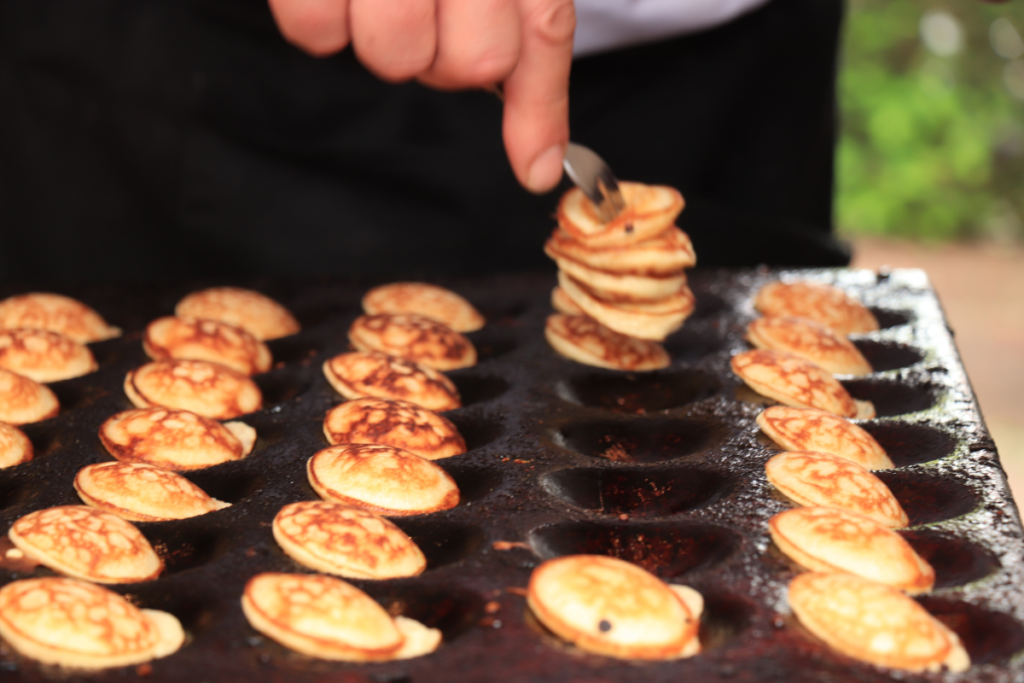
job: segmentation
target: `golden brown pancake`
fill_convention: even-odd
[[[786,405],[802,408],[815,408],[846,417],[873,417],[873,406],[868,414],[867,406],[860,407],[841,384],[828,373],[812,363],[789,353],[778,351],[757,349],[734,355],[731,362],[733,371],[756,392]]]
[[[330,384],[343,396],[350,399],[373,397],[407,401],[432,411],[446,411],[461,407],[461,400],[454,384],[446,377],[437,371],[409,360],[377,352],[353,352],[339,355],[325,362],[323,368],[324,373]]]
[[[409,452],[389,446],[369,444],[342,444],[321,450],[307,461],[307,475],[311,486],[322,499],[357,507],[386,516],[404,516],[430,513],[454,508],[459,503],[459,489],[448,473],[431,461]]]
[[[190,294],[181,300],[175,308],[175,313],[179,318],[216,320],[246,330],[257,339],[263,341],[285,337],[299,332],[300,325],[287,309],[277,302],[255,291],[232,287],[218,287],[204,290]]]
[[[844,336],[839,335],[823,325],[807,318],[785,317],[765,317],[754,320],[748,325],[746,338],[754,347],[788,352],[803,358],[833,374],[865,375],[872,373],[872,367],[857,348]]]
[[[551,305],[557,312],[569,315],[585,315],[584,311],[569,297],[561,287],[557,286],[553,288],[551,298]]]
[[[139,664],[175,653],[184,642],[185,634],[178,619],[166,612],[138,608],[116,593],[90,583],[62,577],[46,577],[12,582],[0,589],[0,637],[21,655],[45,664],[75,669],[98,669]]]
[[[74,378],[88,374],[97,370],[98,366],[90,350],[84,345],[59,333],[42,330],[22,328],[0,330],[0,366],[38,382],[49,383]]]
[[[908,526],[908,517],[888,487],[868,470],[853,462],[833,455],[804,451],[782,453],[770,459],[765,466],[767,478],[778,490],[799,505],[839,508],[863,515],[888,528],[899,529]]]
[[[849,657],[876,665],[916,672],[930,671],[937,672],[944,666],[953,672],[964,672],[970,667],[970,660],[957,635],[932,616],[917,602],[895,589],[848,574],[840,573],[805,573],[796,577],[789,585],[789,603],[801,624],[830,647]]]
[[[485,323],[484,317],[467,301],[456,293],[436,285],[414,282],[400,282],[377,287],[371,290],[363,297],[362,304],[364,310],[368,315],[389,314],[417,314],[437,321],[460,333],[472,332],[481,329]]]
[[[47,387],[19,374],[0,368],[0,421],[15,425],[19,425],[37,422],[56,416],[59,411],[59,402],[53,392]]]
[[[113,457],[121,461],[146,463],[166,469],[181,471],[200,469],[243,458],[251,452],[256,440],[255,430],[249,425],[239,422],[220,423],[187,411],[166,409],[157,407],[124,411],[109,418],[100,427],[99,438]]]
[[[533,613],[542,624],[558,636],[587,651],[625,659],[659,660],[692,656],[700,651],[698,633],[703,602],[701,596],[691,589],[676,591],[656,577],[637,566],[615,558],[597,555],[570,555],[547,561],[533,571],[527,590],[527,602]]]
[[[691,291],[685,282],[675,294],[656,302],[642,303],[607,301],[600,298],[596,292],[571,277],[561,270],[558,275],[561,289],[589,316],[608,328],[631,337],[661,342],[671,333],[679,329],[695,308],[695,300]]]
[[[57,572],[76,578],[99,583],[131,583],[156,579],[163,570],[163,563],[144,536],[132,524],[113,514],[83,505],[69,505],[44,509],[25,515],[14,522],[8,533],[11,542],[27,556]]]
[[[619,187],[626,205],[624,210],[610,222],[601,221],[596,208],[581,190],[573,188],[564,194],[557,209],[557,218],[560,228],[587,247],[600,248],[629,245],[655,238],[674,226],[675,220],[684,207],[683,197],[676,189],[662,186],[650,186],[632,182],[620,182]]]
[[[79,471],[74,481],[74,485],[80,497],[86,504],[114,514],[126,520],[147,522],[189,518],[231,506],[230,504],[212,498],[189,480],[175,472],[144,463],[106,462],[86,466]]]
[[[49,293],[29,293],[8,298],[0,302],[0,329],[12,329],[23,328],[40,329],[60,333],[82,344],[100,341],[120,336],[122,331],[118,328],[109,326],[97,312],[77,300],[61,295]]]
[[[399,528],[383,517],[359,508],[328,501],[304,501],[287,505],[278,513],[273,522],[273,535],[285,552],[299,563],[317,571],[356,579],[386,579],[420,575],[426,567],[426,559],[414,542]]]
[[[154,360],[175,359],[204,360],[224,365],[246,375],[253,375],[268,371],[272,364],[271,352],[265,344],[243,329],[219,321],[195,319],[190,320],[169,316],[155,320],[148,325],[143,340],[143,347],[148,356]]]
[[[355,320],[349,330],[349,340],[357,351],[376,351],[410,360],[424,366],[443,371],[474,366],[477,361],[476,349],[467,338],[443,324],[424,316],[413,314],[381,314],[361,316]]]
[[[797,451],[811,451],[829,454],[844,458],[870,470],[889,469],[895,467],[885,451],[871,435],[863,429],[843,418],[822,410],[793,408],[785,406],[771,406],[757,416],[757,423],[766,435],[786,450]]]
[[[0,421],[0,468],[5,468],[30,461],[33,456],[33,447],[31,441],[19,428]]]
[[[815,507],[801,507],[775,515],[769,522],[771,537],[780,550],[798,564],[812,571],[830,572],[835,571],[846,572],[914,594],[930,591],[935,581],[935,572],[899,534],[860,514],[835,508]]]
[[[878,323],[871,311],[841,290],[828,285],[809,282],[796,282],[792,283],[774,282],[761,288],[755,299],[755,306],[763,315],[771,317],[792,316],[812,319],[841,335],[864,333],[880,329]]]
[[[324,432],[330,444],[378,444],[391,446],[408,451],[429,460],[436,460],[466,453],[466,443],[454,425],[442,416],[405,401],[371,398],[364,398],[347,401],[329,410],[324,421]]]
[[[151,362],[127,374],[124,384],[126,394],[133,404],[140,408],[161,407],[188,411],[217,420],[225,420],[256,411],[262,407],[262,394],[256,384],[247,376],[220,364],[197,360],[182,360],[175,359]]]
[[[601,248],[587,247],[564,230],[557,228],[545,245],[545,252],[553,259],[567,259],[596,270],[613,273],[647,276],[667,276],[696,265],[696,258],[689,237],[677,227],[672,227],[656,237],[645,241],[624,246]]]
[[[684,272],[680,271],[662,276],[646,276],[610,273],[593,269],[568,259],[555,258],[561,275],[567,275],[593,292],[594,296],[610,301],[622,302],[645,303],[657,302],[677,294],[687,281]],[[561,287],[565,287],[564,283],[560,282]]]
[[[548,317],[545,328],[545,336],[551,346],[560,354],[571,360],[588,365],[616,370],[631,371],[648,371],[668,367],[672,361],[662,346],[656,342],[632,338],[609,329],[589,317],[555,314]]]
[[[254,629],[297,652],[320,659],[357,662],[384,661],[422,656],[435,650],[441,643],[441,633],[403,616],[393,618],[369,596],[347,582],[327,576],[303,574],[261,573],[250,579],[245,588],[242,599],[243,612]]]

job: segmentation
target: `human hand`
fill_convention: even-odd
[[[535,193],[549,190],[559,182],[562,172],[562,160],[568,140],[568,84],[575,19],[573,0],[268,0],[282,35],[313,56],[328,56],[351,44],[358,59],[376,76],[393,83],[415,78],[431,87],[449,90],[486,87],[502,82],[504,91],[503,139],[510,162],[519,182]]]

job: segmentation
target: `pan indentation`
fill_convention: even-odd
[[[596,467],[565,469],[546,474],[541,480],[542,485],[553,495],[575,506],[609,515],[626,514],[637,517],[663,517],[695,509],[720,498],[729,488],[730,478],[722,473],[695,467],[641,468]]]
[[[723,441],[727,435],[727,427],[715,418],[663,418],[638,419],[596,419],[574,422],[562,427],[558,435],[567,448],[587,456],[620,462],[653,463],[679,459],[705,452]]]
[[[724,349],[727,344],[724,338],[716,330],[708,329],[697,329],[685,327],[672,335],[665,341],[664,346],[674,362],[695,363]]]
[[[905,368],[920,362],[924,356],[916,349],[910,346],[894,342],[880,341],[865,339],[852,341],[871,366],[874,372],[880,372]]]
[[[951,535],[927,530],[909,530],[901,533],[920,556],[932,566],[936,574],[935,589],[962,586],[984,578],[999,569],[1000,565],[997,559],[978,545]]]
[[[490,375],[479,375],[466,371],[456,371],[447,374],[458,390],[463,406],[489,401],[503,395],[509,388],[509,383],[501,377]]]
[[[376,582],[367,587],[367,592],[393,616],[404,616],[441,631],[446,642],[450,641],[476,624],[483,615],[486,602],[479,594],[466,590],[412,583]]]
[[[956,633],[970,656],[972,667],[985,664],[1002,665],[1024,648],[1024,627],[1007,614],[991,611],[965,602],[955,601],[934,596],[918,597],[918,602],[935,617]]]
[[[907,324],[913,319],[912,312],[873,307],[869,307],[879,324],[880,329],[887,329]]]
[[[391,520],[410,536],[427,558],[427,570],[457,563],[478,552],[486,542],[488,536],[481,528],[470,525],[425,519],[395,518]]]
[[[916,385],[910,385],[900,381],[869,379],[855,379],[842,382],[852,397],[861,400],[869,400],[874,404],[877,418],[909,414],[927,410],[936,404],[937,398],[935,390],[931,387]]]
[[[714,375],[700,370],[689,369],[671,369],[644,373],[627,373],[596,370],[588,373],[575,375],[556,384],[556,392],[564,399],[582,406],[602,408],[610,411],[635,414],[659,411],[683,406],[709,398],[718,392],[722,385]]]
[[[490,417],[461,413],[456,411],[447,413],[445,417],[451,421],[456,427],[466,443],[467,450],[471,451],[486,446],[501,436],[503,429],[501,421]]]
[[[272,372],[254,376],[253,380],[262,392],[264,409],[290,401],[303,393],[309,388],[310,382],[297,379],[290,373],[279,371]]]
[[[937,460],[951,455],[956,447],[956,439],[942,430],[923,424],[913,424],[895,421],[866,422],[860,426],[870,433],[889,456],[897,468]]]
[[[874,472],[890,489],[908,515],[910,527],[935,523],[964,515],[975,509],[979,503],[977,495],[968,487],[944,477],[920,473],[912,473],[893,470],[883,470]]]

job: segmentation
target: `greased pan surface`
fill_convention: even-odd
[[[276,368],[255,378],[265,396],[264,410],[242,417],[260,436],[250,457],[186,475],[231,508],[188,520],[138,525],[167,563],[167,571],[157,581],[114,588],[141,606],[173,612],[190,635],[178,653],[143,667],[110,670],[86,677],[42,667],[5,650],[0,655],[0,681],[78,680],[359,682],[536,681],[884,681],[894,674],[831,653],[799,627],[785,604],[786,585],[797,571],[769,542],[767,519],[788,507],[766,482],[763,465],[778,450],[760,435],[753,419],[762,408],[729,370],[729,356],[747,347],[742,338],[757,287],[782,275],[836,283],[861,297],[877,314],[884,329],[855,341],[877,372],[845,383],[856,398],[873,400],[881,417],[863,424],[889,452],[897,468],[880,474],[910,515],[911,527],[902,533],[937,572],[936,590],[919,600],[961,636],[973,660],[971,670],[959,676],[896,674],[900,680],[1024,681],[1024,544],[1020,520],[940,308],[925,275],[918,271],[698,271],[690,276],[698,311],[666,344],[674,359],[670,369],[647,374],[620,373],[581,366],[555,355],[543,338],[553,277],[510,276],[437,282],[469,298],[489,318],[486,328],[468,335],[481,353],[477,367],[451,372],[466,406],[448,413],[468,441],[469,453],[437,462],[459,483],[464,502],[444,513],[395,520],[423,549],[430,565],[423,575],[409,579],[354,583],[391,609],[444,630],[441,650],[414,660],[367,665],[319,662],[292,653],[249,628],[238,603],[246,580],[261,571],[304,571],[275,545],[269,524],[283,504],[316,498],[305,477],[305,460],[327,444],[321,430],[324,413],[341,400],[320,372],[322,361],[348,349],[347,332],[367,288],[376,284],[239,282],[281,300],[304,324],[296,336],[270,342]],[[701,634],[705,652],[691,659],[664,663],[632,663],[573,652],[542,631],[526,614],[521,590],[540,559],[577,552],[612,554],[701,591],[707,603]],[[96,434],[105,418],[130,406],[120,387],[126,372],[146,362],[140,335],[148,321],[170,313],[180,296],[211,283],[198,282],[175,287],[70,291],[126,331],[124,337],[91,345],[101,367],[97,373],[52,385],[63,405],[59,417],[25,427],[38,453],[31,463],[0,471],[0,512],[3,528],[33,509],[78,502],[71,480],[83,465],[109,460]],[[8,561],[0,569],[0,583],[50,573],[40,567],[26,574]],[[31,289],[5,285],[2,296]]]

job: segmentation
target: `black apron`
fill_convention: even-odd
[[[0,0],[0,278],[82,281],[127,281],[205,276],[474,273],[491,271],[554,268],[542,253],[558,194],[534,197],[518,186],[503,154],[500,103],[487,92],[439,93],[412,83],[396,86],[379,82],[356,62],[350,49],[328,59],[313,59],[282,40],[262,0]],[[679,223],[692,236],[701,265],[845,265],[849,254],[831,235],[837,38],[842,12],[841,0],[776,0],[734,22],[708,32],[576,60],[571,82],[571,137],[603,154],[621,178],[679,187],[689,203]]]

